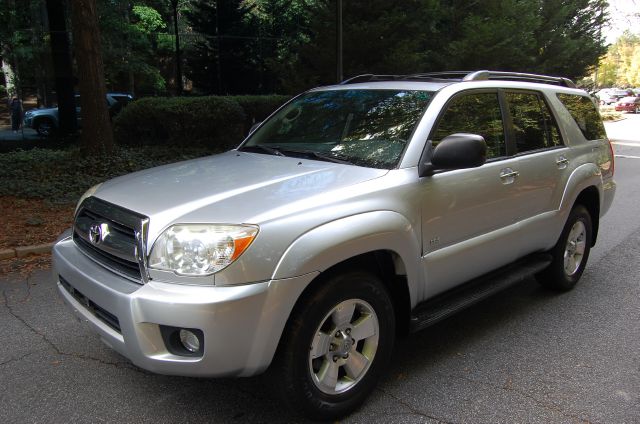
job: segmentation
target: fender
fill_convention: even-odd
[[[579,166],[573,171],[566,184],[559,207],[559,210],[565,221],[579,194],[586,188],[593,186],[597,188],[599,196],[600,210],[602,210],[604,200],[603,191],[603,181],[600,169],[594,163],[588,163]],[[595,220],[600,217],[594,217]]]
[[[319,226],[302,235],[291,244],[282,256],[274,271],[272,279],[281,279],[316,272],[321,272],[349,258],[377,250],[391,251],[397,254],[402,261],[406,272],[412,308],[417,302],[422,280],[419,267],[420,243],[416,234],[419,233],[403,215],[393,211],[383,210],[348,216]]]

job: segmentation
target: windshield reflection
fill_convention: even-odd
[[[310,92],[299,97],[287,105],[258,129],[240,149],[257,152],[312,158],[310,159],[341,161],[367,167],[390,169],[396,166],[408,140],[432,97],[432,92],[412,90],[385,90],[351,89]]]

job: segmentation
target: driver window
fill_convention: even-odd
[[[497,93],[474,93],[460,96],[452,101],[448,106],[446,111],[439,121],[432,138],[432,145],[436,145],[446,136],[456,133],[471,133],[483,136],[487,145],[487,159],[506,156],[506,148],[503,121]]]

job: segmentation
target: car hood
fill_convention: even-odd
[[[166,165],[115,178],[102,184],[93,196],[150,217],[149,234],[150,239],[172,223],[245,223],[260,224],[267,219],[276,219],[278,214],[286,213],[286,205],[308,198],[381,177],[389,171],[313,160],[234,151],[223,154]]]
[[[57,107],[51,107],[49,108],[41,108],[31,109],[25,112],[27,113],[27,114],[35,116],[35,115],[39,115],[44,114],[49,115],[53,113],[57,113],[58,109]]]

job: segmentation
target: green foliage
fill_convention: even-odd
[[[85,155],[76,147],[63,150],[37,149],[0,154],[0,196],[15,196],[25,198],[39,198],[46,199],[53,203],[73,203],[92,185],[120,175],[164,164],[211,154],[209,149],[195,146],[175,146],[147,147],[120,147],[108,156],[99,156]]]
[[[535,39],[534,47],[538,49],[534,70],[541,73],[564,76],[575,79],[582,77],[588,74],[589,69],[597,64],[599,60],[606,52],[606,44],[601,33],[608,20],[606,9],[608,5],[606,0],[576,0],[559,2],[555,0],[540,0],[540,17],[539,24],[533,28]]]
[[[237,102],[244,111],[245,119],[243,126],[244,134],[247,134],[248,132],[255,123],[260,122],[267,117],[290,98],[289,96],[280,95],[258,96],[244,95],[246,96],[231,96],[229,98]]]
[[[208,96],[206,97],[144,98],[129,105],[114,119],[114,135],[118,144],[132,146],[142,145],[205,146],[213,151],[220,152],[236,147],[248,132],[252,124],[262,120],[288,99],[286,96],[244,96],[228,97]]]
[[[151,7],[140,5],[134,5],[132,9],[133,14],[137,19],[135,26],[142,32],[146,34],[151,34],[165,28],[166,25],[159,12]]]
[[[607,54],[600,64],[597,85],[601,87],[636,87],[640,86],[640,35],[636,35],[626,31],[622,36],[618,38],[614,44],[609,47]]]
[[[167,23],[160,12],[146,1],[140,0],[134,2],[133,6],[128,2],[120,0],[98,0],[102,46],[102,53],[105,70],[107,85],[118,91],[125,91],[152,94],[164,93],[166,89],[166,79],[162,71],[162,63],[158,53],[158,45],[157,40],[160,35],[166,35],[161,32],[167,27]],[[171,55],[172,49],[166,54]]]
[[[124,145],[159,144],[168,144],[176,146],[188,146],[197,145],[206,146],[216,151],[223,151],[236,147],[247,133],[253,122],[262,120],[287,98],[282,96],[230,97],[207,96],[207,97],[169,97],[145,98],[134,102],[125,108],[114,120],[114,134],[118,143]]]
[[[444,11],[444,26],[450,29],[450,41],[443,46],[445,67],[449,69],[491,69],[496,70],[531,71],[535,60],[535,42],[533,29],[539,24],[535,2],[516,0],[489,0],[464,6],[455,1],[453,6]]]
[[[187,73],[201,89],[208,93],[219,94],[239,94],[256,93],[258,82],[261,78],[261,64],[255,61],[258,57],[255,53],[258,47],[256,37],[258,30],[248,15],[249,7],[241,4],[240,0],[218,0],[214,2],[207,0],[194,0],[191,10],[185,12],[185,14],[193,30],[201,36],[187,52]]]

